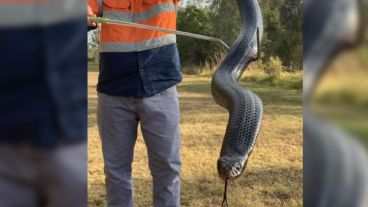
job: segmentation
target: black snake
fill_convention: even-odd
[[[249,64],[254,61],[259,57],[259,46],[263,31],[263,22],[260,8],[257,0],[237,0],[241,17],[241,31],[239,36],[231,48],[227,56],[215,73],[212,80],[212,94],[216,102],[221,106],[228,110],[229,114],[229,119],[220,155],[217,166],[219,176],[224,180],[231,180],[240,176],[245,169],[249,157],[253,150],[260,127],[263,110],[262,102],[258,96],[249,90],[240,86],[238,82],[241,76]]]

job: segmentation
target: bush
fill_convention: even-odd
[[[271,75],[275,75],[278,76],[284,69],[281,59],[278,57],[271,57],[270,59],[265,66],[264,70],[267,74]]]
[[[303,71],[289,72],[277,70],[271,70],[274,72],[268,72],[271,74],[266,73],[264,68],[268,67],[266,66],[261,63],[257,63],[253,65],[244,73],[240,80],[241,81],[257,82],[259,83],[277,87],[282,88],[289,89],[302,90],[303,84]]]

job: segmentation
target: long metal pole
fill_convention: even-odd
[[[226,49],[230,49],[230,48],[225,42],[218,38],[192,33],[175,30],[159,27],[135,23],[128,22],[124,21],[112,20],[107,18],[95,17],[90,17],[91,21],[95,22],[96,23],[101,23],[114,24],[128,26],[144,29],[147,29],[155,31],[159,31],[178,35],[190,37],[198,39],[206,40],[221,43]]]

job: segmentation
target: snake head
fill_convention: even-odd
[[[247,159],[242,158],[237,156],[229,156],[225,155],[225,156],[220,157],[217,163],[218,175],[219,173],[220,178],[224,180],[228,179],[231,180],[235,179],[241,175],[245,169],[245,168],[247,164]]]

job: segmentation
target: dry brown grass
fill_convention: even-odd
[[[271,206],[278,207],[302,206],[302,105],[301,92],[296,90],[288,90],[266,86],[250,82],[243,83],[261,96],[265,107],[265,111],[261,131],[256,146],[244,175],[229,184],[229,206],[240,207],[248,206],[255,207]],[[183,162],[181,203],[183,207],[199,207],[220,206],[222,197],[224,183],[217,177],[216,165],[227,121],[227,112],[216,104],[211,97],[210,88],[210,78],[191,76],[185,76],[184,81],[178,87],[180,94],[181,124],[182,149],[181,153]],[[89,186],[89,206],[106,206],[104,184],[103,163],[95,116],[96,108],[96,97],[95,86],[97,79],[97,72],[89,72],[89,79]],[[147,152],[140,134],[136,144],[133,168],[136,202],[137,207],[152,206],[151,189],[152,191],[151,178],[147,163]]]

